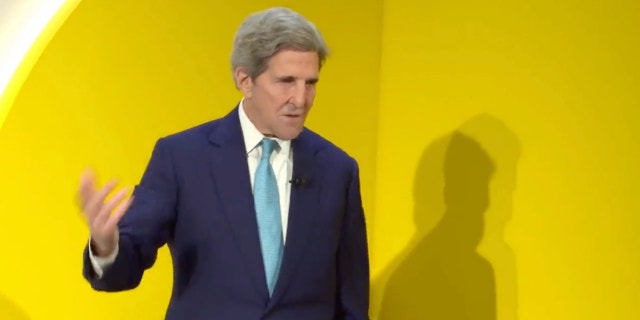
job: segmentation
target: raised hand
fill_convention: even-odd
[[[78,194],[78,199],[79,205],[89,227],[91,235],[92,249],[94,254],[101,257],[108,256],[116,249],[119,240],[118,223],[131,205],[133,198],[127,196],[129,188],[125,187],[116,192],[106,203],[105,200],[117,185],[116,180],[111,180],[100,189],[96,187],[97,182],[93,170],[87,170],[82,174]]]

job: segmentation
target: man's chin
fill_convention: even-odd
[[[277,137],[283,140],[292,140],[298,137],[304,128],[301,126],[302,127],[294,128],[287,128],[283,130],[277,134]]]

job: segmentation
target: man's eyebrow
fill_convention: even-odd
[[[293,76],[281,76],[276,78],[278,79],[276,80],[287,82],[291,82],[295,80],[295,77]],[[307,83],[314,84],[318,82],[320,78],[316,77],[310,77],[312,78],[308,78],[304,81]]]
[[[277,79],[275,80],[282,82],[292,82],[296,79],[292,76],[279,76],[275,78]]]

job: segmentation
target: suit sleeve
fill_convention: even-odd
[[[353,168],[351,172],[347,196],[347,203],[338,251],[338,297],[336,315],[336,319],[345,320],[363,320],[368,319],[369,299],[369,263],[366,224],[361,198],[358,164],[353,159]]]
[[[90,259],[88,246],[84,248],[83,275],[95,290],[113,292],[134,289],[140,284],[144,271],[152,267],[156,260],[158,249],[166,243],[172,235],[175,221],[177,197],[177,183],[172,161],[166,145],[166,140],[160,139],[155,144],[151,158],[140,182],[134,189],[132,205],[119,223],[119,236],[118,253],[114,261],[104,270],[101,277],[96,274]]]

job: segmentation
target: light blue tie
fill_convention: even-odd
[[[275,175],[269,160],[277,142],[271,139],[263,139],[262,144],[262,153],[261,160],[256,170],[254,186],[254,199],[258,225],[260,241],[267,284],[270,294],[272,294],[279,272],[283,249],[283,240],[278,189]]]

